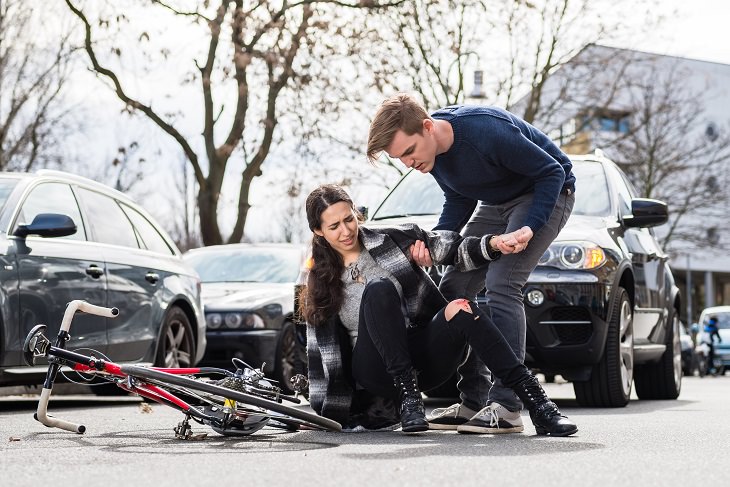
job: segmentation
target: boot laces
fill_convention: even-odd
[[[565,417],[560,412],[556,404],[550,400],[542,387],[537,380],[529,381],[523,385],[525,391],[529,397],[539,400],[541,404],[540,403],[535,412],[545,417],[551,417],[556,416]]]

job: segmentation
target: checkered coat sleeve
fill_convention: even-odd
[[[500,253],[493,253],[488,250],[489,235],[482,237],[463,237],[456,232],[444,231],[426,231],[415,225],[409,224],[396,227],[372,229],[360,227],[361,241],[378,265],[390,272],[400,285],[402,306],[408,327],[428,323],[432,318],[447,302],[427,273],[410,260],[410,247],[416,240],[422,240],[428,248],[435,265],[447,264],[454,265],[461,270],[470,270],[478,268],[499,257]],[[343,347],[349,346],[349,340],[342,339],[340,331],[342,327],[337,316],[317,326],[307,325],[307,343],[310,404],[317,413],[346,425],[349,416],[352,399],[352,379],[343,366]]]

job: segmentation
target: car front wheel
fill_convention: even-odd
[[[276,352],[276,360],[274,374],[274,378],[278,381],[281,388],[288,394],[293,393],[291,379],[295,374],[302,373],[306,374],[305,368],[306,358],[306,353],[303,344],[299,344],[294,323],[286,321],[281,331]]]
[[[633,355],[634,338],[633,333],[633,310],[626,290],[621,287],[617,287],[610,315],[604,353],[599,363],[593,367],[590,380],[586,381],[574,382],[574,389],[578,403],[584,406],[599,407],[624,407],[629,402],[633,379],[634,366]]]
[[[194,339],[191,325],[188,317],[182,309],[176,306],[171,307],[166,316],[162,328],[155,365],[162,367],[192,367],[195,355],[195,350]]]

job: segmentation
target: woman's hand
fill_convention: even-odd
[[[411,257],[413,262],[420,266],[424,266],[428,267],[433,265],[433,262],[431,258],[430,253],[428,249],[423,241],[418,240],[410,246]]]
[[[518,253],[524,250],[533,236],[533,233],[530,227],[526,226],[509,233],[495,236],[490,239],[489,245],[494,249],[498,250],[504,254],[509,254]]]

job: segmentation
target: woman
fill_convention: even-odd
[[[423,241],[435,264],[453,264],[462,269],[474,269],[502,255],[494,247],[500,236],[463,238],[455,232],[427,232],[414,225],[374,230],[361,227],[352,200],[341,187],[324,184],[307,197],[306,208],[309,227],[313,232],[312,249],[313,264],[302,301],[308,325],[308,355],[311,406],[320,414],[340,422],[346,427],[356,427],[358,422],[367,427],[372,425],[372,396],[397,400],[402,431],[407,433],[428,430],[420,388],[427,389],[440,385],[452,375],[470,345],[493,373],[516,392],[528,409],[538,434],[560,436],[572,435],[578,429],[548,398],[537,380],[517,358],[489,317],[472,302],[462,299],[447,303],[427,274],[409,259],[411,246]]]

